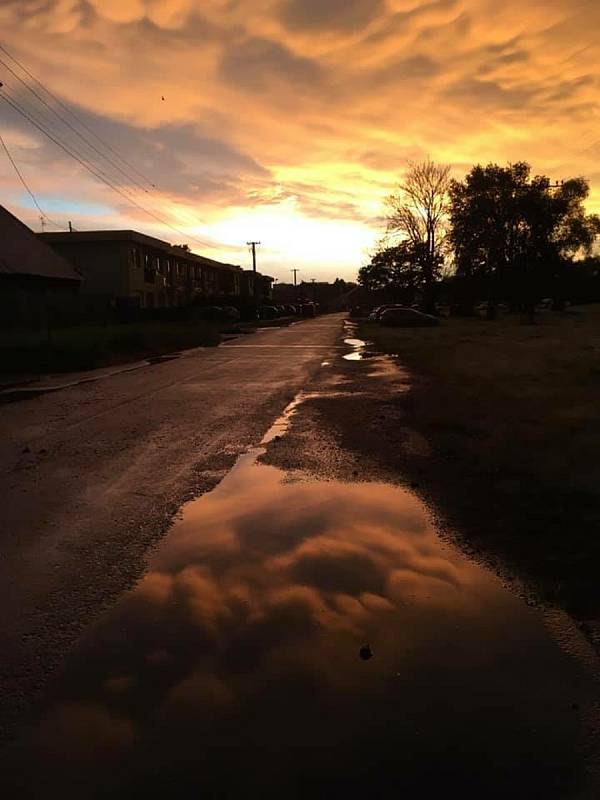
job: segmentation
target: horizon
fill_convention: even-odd
[[[384,199],[400,180],[407,160],[428,158],[451,165],[454,177],[461,178],[474,163],[529,161],[533,172],[558,180],[581,174],[592,183],[588,211],[600,211],[600,142],[593,130],[599,111],[596,32],[600,11],[592,1],[573,7],[565,0],[518,5],[512,0],[499,8],[487,0],[445,0],[411,3],[400,0],[260,0],[252,4],[211,0],[198,11],[191,0],[51,0],[43,6],[9,0],[0,7],[2,92],[45,119],[48,114],[6,67],[27,78],[7,54],[14,56],[129,165],[118,173],[99,161],[126,198],[99,182],[6,103],[0,103],[0,131],[17,166],[47,217],[66,228],[69,219],[77,229],[130,228],[175,243],[187,242],[195,253],[248,268],[252,265],[246,242],[259,239],[258,270],[291,283],[290,269],[299,268],[299,280],[353,280],[379,238]],[[0,150],[1,203],[34,229],[40,231],[40,214],[5,154]],[[164,226],[128,200],[148,208],[183,234]]]

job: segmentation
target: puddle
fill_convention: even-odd
[[[343,356],[344,360],[355,361],[359,361],[363,359],[364,355],[364,351],[368,343],[358,338],[345,338],[343,343],[353,348],[353,351]]]
[[[70,797],[394,797],[442,797],[449,791],[462,798],[571,797],[583,769],[578,749],[579,717],[574,708],[585,703],[591,679],[580,663],[557,646],[539,611],[529,608],[492,575],[439,538],[422,503],[406,490],[378,482],[298,481],[275,467],[256,462],[264,447],[245,454],[217,488],[188,505],[150,561],[147,574],[83,639],[56,682],[37,721],[26,734],[17,767],[19,796]],[[283,433],[302,397],[297,398],[263,438],[263,445]]]
[[[306,399],[307,395],[301,392],[294,399],[285,409],[281,416],[274,422],[261,441],[261,445],[265,445],[271,442],[278,437],[282,437],[287,431],[291,423],[291,419],[300,404]]]

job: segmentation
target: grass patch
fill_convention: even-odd
[[[146,322],[100,326],[89,326],[52,331],[48,337],[40,341],[29,334],[5,334],[0,342],[0,357],[3,371],[9,373],[39,373],[81,371],[165,354],[197,346],[216,346],[221,341],[218,327],[202,321],[180,322]]]
[[[375,324],[360,323],[361,337],[372,341],[380,351],[397,354],[413,374],[414,386],[404,401],[410,424],[427,437],[437,456],[424,470],[437,500],[478,539],[538,578],[547,599],[559,601],[581,617],[600,614],[600,313],[600,306],[589,306],[569,315],[544,314],[536,325],[524,325],[518,317],[508,316],[497,321],[451,318],[438,328],[422,329],[385,328]]]

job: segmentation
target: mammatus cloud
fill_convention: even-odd
[[[219,256],[241,247],[249,236],[264,239],[263,262],[282,277],[292,260],[321,275],[350,277],[363,260],[365,250],[375,241],[381,200],[401,175],[407,157],[427,155],[452,164],[457,176],[475,162],[530,160],[535,171],[559,178],[597,175],[599,88],[595,67],[600,57],[597,35],[600,10],[595,0],[550,0],[542,5],[486,0],[255,0],[251,3],[232,0],[54,0],[5,0],[0,6],[1,41],[155,181],[157,188],[153,203],[192,234],[225,245],[210,254]],[[168,238],[166,231],[97,183],[2,103],[0,110],[3,133],[36,192],[109,208],[96,224],[132,224]],[[7,204],[24,214],[22,193],[9,165],[0,160],[0,181]],[[22,88],[0,63],[0,79],[23,99]],[[600,186],[595,186],[589,208],[600,208]],[[284,223],[285,243],[272,233]]]
[[[280,6],[281,17],[285,25],[291,28],[307,29],[318,32],[323,29],[328,30],[353,30],[365,27],[383,12],[385,4],[382,0],[330,0],[326,2],[319,0],[283,0]]]

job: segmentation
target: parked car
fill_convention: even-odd
[[[369,320],[374,321],[380,321],[383,314],[384,313],[389,310],[400,309],[406,308],[407,307],[400,304],[385,304],[374,309],[372,313],[369,316]]]
[[[301,308],[301,313],[303,317],[315,317],[317,312],[317,307],[315,303],[310,302],[308,303],[304,303]]]
[[[383,326],[398,327],[416,327],[435,326],[440,324],[439,318],[426,314],[411,308],[389,308],[382,313],[379,320]]]
[[[389,307],[392,307],[389,305],[382,305],[376,307],[372,309],[368,316],[368,321],[377,321],[380,313],[381,313]]]
[[[258,320],[272,320],[277,318],[279,314],[277,307],[273,306],[260,306],[258,309]]]
[[[223,306],[222,309],[225,318],[229,321],[240,321],[240,312],[236,307],[232,306]]]

